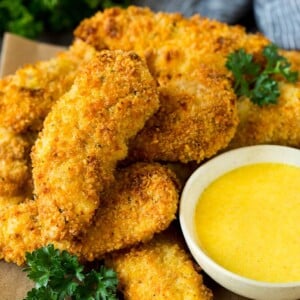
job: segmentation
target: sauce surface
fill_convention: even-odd
[[[251,279],[267,282],[291,282],[300,281],[300,168],[288,165],[273,163],[259,163],[236,169],[220,177],[206,188],[197,204],[195,216],[196,227],[199,243],[208,255],[214,260],[228,270]]]

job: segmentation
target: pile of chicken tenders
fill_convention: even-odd
[[[20,265],[24,263],[26,253],[48,244],[77,255],[82,261],[102,260],[116,270],[125,299],[212,299],[212,292],[202,283],[202,277],[185,247],[176,220],[180,194],[184,181],[180,169],[185,170],[190,163],[198,164],[226,149],[265,143],[300,147],[300,81],[292,84],[281,79],[279,103],[275,105],[258,106],[245,97],[238,99],[233,89],[233,76],[225,66],[227,56],[235,50],[243,48],[259,60],[263,48],[270,43],[262,34],[247,34],[241,26],[231,26],[196,15],[187,19],[179,14],[155,13],[148,9],[131,6],[127,9],[111,8],[82,21],[74,32],[74,41],[68,49],[50,60],[24,66],[15,73],[0,80],[0,259]],[[300,54],[292,51],[280,51],[291,61],[293,70],[300,70]]]

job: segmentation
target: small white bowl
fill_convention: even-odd
[[[300,299],[300,282],[282,283],[270,283],[249,279],[236,274],[225,269],[214,261],[202,250],[197,241],[195,226],[195,208],[201,194],[206,187],[221,175],[239,167],[251,164],[264,162],[283,163],[296,166],[300,166],[300,150],[284,146],[270,145],[260,145],[241,148],[226,152],[206,162],[195,171],[188,180],[183,190],[181,197],[179,217],[181,226],[185,240],[193,256],[197,262],[208,275],[225,288],[235,293],[252,299],[269,300],[289,300]]]

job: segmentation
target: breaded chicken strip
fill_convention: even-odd
[[[66,250],[77,255],[83,260],[91,260],[102,257],[106,252],[131,246],[139,242],[148,240],[157,232],[164,230],[174,218],[178,203],[178,190],[177,181],[172,173],[165,167],[155,164],[154,165],[139,163],[117,172],[116,181],[105,191],[101,195],[101,204],[95,217],[94,222],[79,242],[76,238],[74,241],[66,240],[55,242],[55,247]],[[40,226],[38,220],[38,211],[36,201],[29,201],[21,204],[17,204],[1,209],[0,214],[0,258],[20,265],[24,263],[26,251],[32,251],[51,242],[43,240]]]
[[[0,211],[4,210],[7,207],[22,203],[22,202],[26,200],[27,199],[23,196],[0,196]]]
[[[137,53],[146,58],[151,70],[155,77],[160,76],[162,71],[165,75],[179,72],[184,73],[186,67],[192,67],[196,68],[202,61],[206,62],[210,61],[217,68],[225,70],[224,61],[229,53],[240,48],[245,48],[247,52],[254,53],[261,51],[262,48],[269,43],[268,39],[260,34],[247,34],[245,30],[242,26],[233,26],[213,20],[197,15],[187,18],[178,13],[167,13],[161,12],[155,13],[150,10],[151,9],[131,6],[126,9],[116,8],[107,9],[102,12],[99,12],[90,18],[83,20],[74,32],[75,36],[83,40],[97,49],[119,49],[130,50],[134,49]],[[191,61],[190,58],[196,59],[195,54],[199,55],[198,61]]]
[[[0,210],[0,259],[3,259],[8,262],[13,262],[19,265],[23,264],[25,260],[25,254],[28,250],[30,252],[42,246],[40,227],[38,223],[38,213],[37,206],[35,201],[25,201],[25,199],[19,204],[11,205]]]
[[[169,233],[164,232],[154,237],[150,242],[122,252],[117,252],[105,260],[106,264],[117,272],[120,290],[124,293],[125,300],[180,300],[184,299],[195,300],[205,300],[212,299],[212,292],[203,284],[202,277],[194,268],[192,260],[181,244],[174,238],[170,237]],[[181,234],[177,232],[172,234]]]
[[[159,110],[147,123],[135,139],[131,140],[129,158],[137,160],[145,160],[180,161],[185,163],[191,161],[200,161],[205,158],[213,156],[216,152],[226,146],[233,136],[237,122],[235,99],[228,81],[211,72],[213,71],[207,66],[202,65],[189,74],[182,76],[177,76],[160,85],[160,98],[161,106]]]
[[[86,230],[99,204],[99,193],[112,182],[116,163],[127,156],[127,142],[132,137],[144,126],[146,120],[158,109],[159,103],[156,84],[149,71],[138,55],[132,52],[112,51],[103,51],[88,62],[85,67],[76,78],[69,92],[63,95],[53,107],[45,120],[43,129],[34,147],[32,154],[34,189],[39,212],[39,218],[45,240],[56,240],[69,239]]]
[[[231,26],[195,15],[187,20],[178,14],[154,13],[144,8],[130,7],[126,10],[118,9],[112,9],[97,13],[94,17],[84,20],[76,30],[75,35],[98,49],[134,49],[146,59],[152,73],[160,85],[161,100],[162,104],[158,113],[149,121],[144,129],[133,142],[131,148],[134,157],[143,159],[147,158],[152,159],[175,160],[176,156],[182,161],[188,161],[192,159],[200,161],[204,157],[209,157],[229,141],[236,123],[234,114],[230,114],[229,91],[227,79],[231,77],[231,85],[233,81],[232,75],[225,67],[225,63],[229,54],[237,49],[244,48],[246,52],[253,54],[256,62],[263,62],[262,49],[271,42],[267,38],[259,34],[247,34],[241,26]],[[299,82],[294,85],[280,79],[280,89],[281,95],[278,104],[260,107],[243,98],[238,101],[238,118],[240,123],[235,136],[228,148],[265,143],[280,144],[300,147],[300,111]],[[292,63],[294,70],[300,69],[300,54],[296,51],[281,51]],[[199,76],[193,76],[193,71],[198,70],[203,75],[197,83]],[[206,105],[204,110],[201,106],[203,99],[207,99],[211,106]],[[220,90],[226,90],[220,97],[222,101],[217,96]],[[215,118],[219,121],[214,123]]]
[[[298,84],[293,84],[281,82],[279,86],[280,88],[280,96],[277,104],[272,104],[263,106],[259,106],[253,103],[248,99],[240,100],[238,104],[239,116],[240,122],[236,133],[228,148],[234,148],[251,145],[262,144],[277,144],[289,146],[300,147],[300,83],[298,80]]]
[[[238,101],[238,108],[239,120],[240,120],[237,131],[228,148],[234,148],[251,145],[262,144],[277,144],[296,147],[300,147],[300,76],[298,80],[295,84],[289,83],[282,79],[278,78],[279,82],[280,96],[277,104],[272,104],[263,106],[259,106],[253,103],[247,98],[243,98]],[[291,64],[293,70],[300,72],[300,52],[292,51],[281,51],[283,56],[287,57]]]
[[[25,66],[17,71],[14,75],[10,75],[0,80],[0,126],[11,130],[17,133],[24,132],[29,129],[32,131],[39,131],[42,127],[43,121],[53,105],[71,86],[80,66],[85,64],[96,52],[94,48],[81,41],[76,40],[67,51],[62,52],[52,59]]]
[[[279,51],[281,52],[280,54],[287,58],[290,63],[291,63],[291,67],[295,70],[296,70],[300,72],[300,51],[294,51],[283,50]]]
[[[17,135],[13,132],[2,127],[0,127],[0,197],[8,197],[27,194],[26,193],[29,188],[29,183],[31,179],[28,161],[30,150],[31,143],[30,142],[30,137],[26,136]]]
[[[26,66],[18,70],[14,75],[8,76],[0,80],[0,196],[24,196],[24,189],[30,198],[32,191],[31,176],[31,165],[29,155],[30,150],[37,136],[37,131],[41,129],[44,118],[58,98],[68,90],[73,82],[78,69],[88,61],[96,52],[94,48],[81,41],[77,40],[67,51],[63,52],[53,59]]]
[[[174,175],[169,169],[158,164],[150,164],[138,163],[116,173],[116,182],[100,196],[101,200],[100,206],[96,215],[94,224],[90,227],[87,233],[82,240],[82,248],[80,256],[87,260],[93,261],[95,259],[100,258],[106,253],[136,244],[142,241],[150,240],[155,232],[159,232],[167,228],[171,222],[175,217],[179,198],[178,191],[178,182]]]
[[[241,45],[237,41],[245,40],[246,35],[243,29],[239,27],[230,27],[224,24],[197,17],[186,19],[179,14],[155,13],[146,8],[129,7],[128,9],[113,8],[97,14],[91,18],[83,21],[75,31],[75,35],[98,49],[114,49],[133,50],[145,58],[152,74],[158,80],[162,104],[157,114],[147,122],[146,126],[131,144],[131,156],[137,160],[159,160],[188,162],[194,160],[198,162],[213,155],[219,150],[225,147],[233,136],[237,125],[237,119],[235,103],[236,98],[231,86],[230,74],[225,67],[225,56]]]

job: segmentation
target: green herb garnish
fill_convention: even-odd
[[[7,31],[31,38],[37,38],[42,32],[60,32],[68,30],[73,30],[83,18],[89,17],[97,11],[113,6],[129,6],[130,0],[56,0],[0,0],[0,34]]]
[[[34,288],[28,292],[27,297],[23,300],[61,300],[65,299],[88,300],[115,300],[118,281],[115,272],[111,269],[101,266],[99,271],[92,270],[89,272],[84,272],[84,268],[78,261],[77,257],[68,253],[67,251],[60,251],[55,249],[53,245],[40,248],[31,253],[26,253],[26,259],[27,267],[23,270],[28,272],[28,277],[36,283]]]
[[[234,89],[237,95],[249,97],[252,102],[261,106],[267,104],[276,104],[280,93],[278,84],[273,75],[277,74],[283,76],[288,82],[295,82],[298,78],[298,72],[291,71],[290,64],[286,58],[278,54],[278,49],[276,45],[270,44],[263,49],[263,55],[266,61],[264,66],[254,62],[253,55],[246,53],[244,49],[240,49],[230,54],[227,59],[226,66],[228,69],[232,71],[235,80]]]

